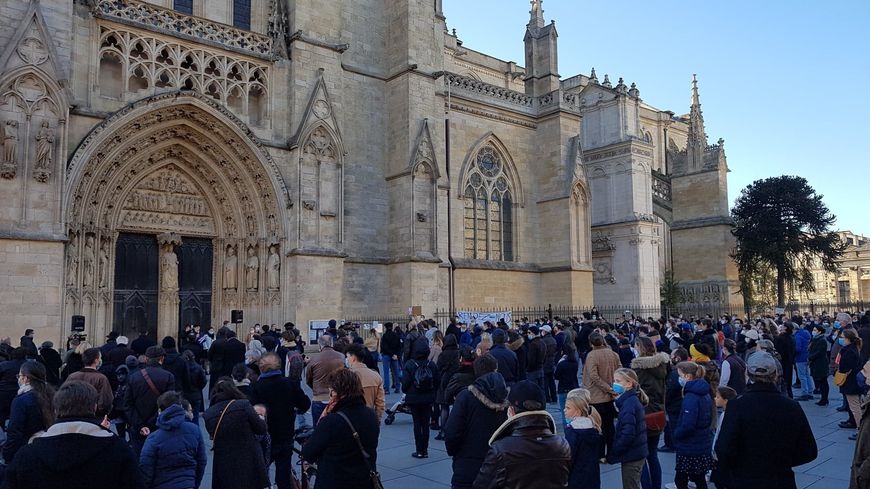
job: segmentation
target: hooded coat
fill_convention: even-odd
[[[681,411],[673,433],[674,445],[678,455],[698,456],[709,455],[712,448],[713,432],[710,428],[713,411],[712,406],[713,402],[709,392],[709,384],[703,379],[696,379],[686,383],[683,389],[683,397]]]
[[[41,436],[19,450],[11,464],[7,466],[4,483],[4,487],[11,489],[43,489],[47,488],[88,489],[99,487],[118,489],[138,489],[142,487],[134,454],[125,441],[98,425],[95,420],[71,420],[59,420]]]
[[[207,451],[198,425],[188,422],[185,410],[179,405],[172,405],[159,414],[157,420],[158,430],[147,437],[140,455],[139,466],[142,478],[146,489],[180,489],[199,488],[207,463]]]
[[[663,411],[665,404],[665,384],[668,372],[668,366],[670,363],[670,358],[668,354],[659,352],[651,356],[635,357],[631,362],[631,367],[637,375],[639,380],[641,389],[647,394],[649,401],[645,409],[646,413],[651,413]]]
[[[601,485],[600,480],[599,453],[600,455],[604,441],[602,433],[594,425],[591,418],[575,418],[566,426],[564,431],[566,440],[571,448],[572,460],[568,489],[600,489]]]
[[[811,341],[809,347],[808,360],[810,369],[810,373],[813,378],[826,378],[829,374],[828,368],[829,364],[827,346],[827,342],[824,335],[817,335]]]
[[[440,384],[440,375],[439,370],[433,361],[428,360],[429,350],[428,343],[422,335],[417,340],[413,341],[411,352],[411,359],[405,362],[401,383],[402,385],[402,390],[405,394],[405,403],[409,405],[413,405],[434,404],[436,395],[437,388]],[[421,390],[416,387],[414,380],[418,368],[429,368],[432,376],[432,382],[433,388],[428,390]]]
[[[612,448],[607,455],[607,462],[612,463],[632,462],[644,459],[648,456],[648,448],[644,408],[635,390],[628,390],[617,398],[615,402],[618,410],[618,415]]]
[[[453,457],[453,476],[451,482],[453,488],[471,488],[483,462],[489,448],[488,441],[497,428],[507,419],[507,388],[503,376],[497,372],[491,372],[482,376],[458,395],[445,427],[444,440],[448,455]]]
[[[555,422],[547,411],[526,411],[513,416],[498,427],[489,442],[490,448],[476,477],[473,485],[473,489],[553,489],[567,487],[571,463],[571,451],[567,441],[556,433]]]

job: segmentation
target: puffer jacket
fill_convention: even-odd
[[[570,355],[564,356],[557,362],[554,377],[557,382],[557,392],[561,394],[566,394],[575,388],[579,387],[577,377],[579,367],[576,353]]]
[[[571,448],[572,456],[572,465],[568,489],[600,489],[601,485],[600,480],[599,454],[604,443],[604,438],[602,434],[594,425],[590,418],[575,418],[564,429],[566,440]]]
[[[180,489],[199,488],[207,462],[207,453],[199,427],[187,421],[185,409],[178,405],[172,405],[158,415],[157,422],[158,430],[147,437],[141,452],[139,463],[141,475],[147,489]]]
[[[556,433],[555,422],[547,411],[526,411],[509,418],[495,432],[489,442],[490,447],[473,485],[474,489],[548,489],[565,488],[568,482],[571,462],[571,452],[567,441]]]
[[[673,433],[673,437],[677,454],[682,455],[698,456],[710,454],[712,448],[713,432],[710,428],[712,413],[712,400],[709,393],[709,384],[703,379],[696,379],[686,383],[683,390],[684,394],[681,412]]]
[[[648,449],[644,407],[641,403],[636,390],[629,390],[620,395],[615,401],[618,413],[612,448],[607,455],[607,461],[612,464],[626,462],[632,462],[644,459],[648,456]]]
[[[471,488],[489,447],[488,442],[493,433],[507,418],[507,387],[503,376],[497,372],[491,372],[482,376],[458,395],[445,427],[444,440],[448,455],[453,457],[453,476],[451,482],[452,488]]]

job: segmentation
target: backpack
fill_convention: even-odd
[[[423,364],[417,363],[418,367],[414,373],[414,386],[418,391],[425,392],[430,391],[434,389],[434,377],[428,361]]]

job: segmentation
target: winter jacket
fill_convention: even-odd
[[[670,358],[666,353],[657,353],[651,356],[637,357],[632,360],[631,367],[636,373],[640,382],[641,389],[647,394],[649,401],[645,409],[645,413],[653,413],[663,411],[665,406],[665,386]]]
[[[156,346],[156,341],[150,337],[143,334],[138,337],[131,342],[130,348],[134,351],[135,355],[144,355],[148,347],[152,346]]]
[[[208,384],[208,380],[205,371],[198,363],[192,361],[187,363],[190,390],[183,392],[184,397],[189,401],[194,402],[203,402],[203,389]]]
[[[629,390],[620,395],[615,401],[618,412],[612,448],[607,455],[607,461],[612,464],[626,462],[632,462],[644,459],[648,456],[648,449],[644,407],[641,403],[635,390]]]
[[[823,335],[818,335],[811,340],[809,347],[808,357],[810,373],[813,378],[826,378],[829,374],[828,368],[829,363],[827,347],[827,342]]]
[[[715,446],[719,467],[730,472],[733,479],[733,487],[743,489],[796,489],[796,484],[792,468],[814,461],[817,456],[817,445],[806,416],[798,403],[783,396],[774,384],[755,383],[749,386],[743,395],[729,402]],[[771,413],[776,413],[776,419],[771,418]]]
[[[212,489],[262,489],[270,485],[263,455],[263,451],[256,436],[267,434],[266,422],[259,417],[247,399],[239,399],[229,405],[231,399],[213,399],[212,404],[203,416],[205,426],[213,441],[212,482]],[[217,423],[226,407],[226,412],[216,433]]]
[[[713,433],[711,429],[711,418],[713,414],[713,402],[710,395],[708,383],[702,379],[698,379],[687,382],[683,390],[684,394],[681,411],[673,432],[673,437],[676,451],[678,455],[700,456],[710,454],[712,449]]]
[[[488,443],[491,436],[507,418],[507,389],[505,381],[500,373],[492,372],[482,376],[458,395],[445,427],[444,440],[447,453],[453,458],[453,473],[451,484],[453,488],[471,488],[475,478],[480,469],[489,447]]]
[[[415,341],[411,352],[412,358],[406,362],[403,369],[401,382],[402,386],[402,390],[405,394],[405,403],[409,405],[431,404],[435,402],[435,397],[437,388],[440,384],[440,373],[435,363],[428,360],[429,349],[424,337],[420,337],[425,341]],[[425,390],[418,389],[415,383],[415,375],[418,368],[429,368],[432,378],[432,388]]]
[[[59,384],[59,373],[63,363],[59,353],[52,348],[40,348],[39,353],[43,364],[45,365],[47,373],[47,380],[49,384],[56,386]]]
[[[710,328],[703,331],[696,332],[692,341],[693,344],[707,344],[711,349],[710,359],[717,358],[719,350],[720,350],[719,345],[717,332],[714,329]]]
[[[506,383],[511,385],[517,382],[518,374],[518,366],[517,355],[504,344],[496,344],[490,349],[489,354],[493,356],[498,362],[498,372],[502,374]]]
[[[864,391],[857,381],[857,374],[862,368],[859,351],[855,344],[850,344],[840,349],[840,359],[838,372],[844,373],[848,373],[845,383],[839,387],[842,395],[860,395]]]
[[[678,418],[682,408],[683,389],[679,382],[679,374],[675,368],[666,376],[665,391],[665,409],[669,419],[669,423],[673,426]]]
[[[104,363],[109,364],[116,368],[121,365],[124,365],[127,357],[132,355],[135,356],[135,352],[125,344],[120,344],[111,349],[104,358]]]
[[[571,458],[570,447],[563,437],[556,434],[555,422],[547,411],[526,411],[511,417],[498,427],[489,442],[490,448],[476,477],[473,485],[473,489],[553,489],[566,487],[569,477]]]
[[[24,358],[23,359],[9,360],[0,363],[0,426],[2,426],[9,415],[11,408],[12,401],[16,397],[19,386],[18,385],[17,378],[21,365],[25,362]]]
[[[546,334],[541,338],[546,348],[545,353],[543,367],[545,374],[553,373],[555,369],[555,364],[557,357],[558,346],[554,337],[550,334]]]
[[[859,431],[851,467],[851,477],[849,489],[870,489],[870,415],[870,403],[865,403],[863,407],[863,413],[859,428]]]
[[[571,355],[564,356],[557,362],[554,377],[557,382],[557,392],[565,394],[578,387],[579,387],[577,377],[579,366],[576,353]]]
[[[590,418],[578,418],[573,420],[566,426],[564,431],[565,437],[571,449],[572,459],[568,489],[601,489],[600,475],[599,457],[605,437],[594,426]]]
[[[745,391],[747,382],[746,377],[746,364],[744,360],[733,354],[726,357],[722,364],[723,370],[726,364],[727,364],[729,371],[729,375],[725,385],[735,390],[736,394],[740,395]],[[722,380],[720,376],[720,381]]]
[[[385,408],[385,393],[382,378],[378,372],[371,369],[362,364],[356,364],[349,367],[360,379],[363,391],[363,395],[366,405],[374,410],[379,421],[382,419]]]
[[[516,340],[508,344],[508,348],[515,353],[517,360],[517,376],[516,381],[518,382],[526,379],[527,371],[526,372],[527,358],[527,346],[522,336],[518,336]]]
[[[795,351],[795,363],[804,363],[808,361],[808,350],[811,339],[811,335],[810,332],[803,328],[798,328],[794,335]]]
[[[6,440],[1,451],[7,465],[14,459],[15,455],[22,446],[26,445],[33,435],[48,428],[45,424],[42,414],[38,407],[36,395],[31,391],[18,395],[12,402],[10,418],[6,433]]]
[[[619,356],[612,349],[605,347],[601,347],[594,349],[587,354],[586,362],[584,363],[583,378],[584,387],[590,391],[592,405],[609,402],[613,401],[612,392],[613,374],[620,366]]]
[[[304,413],[310,408],[311,402],[300,386],[283,376],[279,369],[262,374],[259,378],[251,387],[250,401],[252,405],[265,404],[268,413],[267,420],[270,435],[274,446],[291,443],[294,435],[296,414]]]
[[[166,370],[173,374],[175,381],[175,388],[182,393],[187,393],[191,391],[191,384],[187,362],[178,352],[175,348],[167,348],[165,358],[162,367]]]
[[[585,322],[581,327],[575,339],[575,345],[583,360],[585,361],[585,356],[592,348],[589,342],[589,337],[594,330],[593,324],[589,322]]]
[[[45,489],[49,488],[80,489],[107,488],[118,489],[141,489],[142,485],[134,454],[125,441],[99,426],[96,420],[69,420],[57,421],[41,436],[20,449],[11,464],[7,466],[3,488],[11,489]]]
[[[174,376],[169,372],[163,369],[156,363],[152,363],[145,368],[131,373],[128,378],[128,392],[124,408],[131,426],[134,432],[139,432],[141,428],[146,426],[152,431],[156,431],[157,413],[157,406],[156,402],[159,395],[170,390],[175,390],[175,383]],[[142,373],[146,371],[157,390],[157,393],[153,392]]]
[[[547,352],[546,343],[541,336],[530,339],[526,359],[526,372],[528,373],[541,371],[544,369]]]
[[[621,367],[626,368],[630,368],[632,360],[635,358],[634,353],[629,346],[620,346],[617,352],[620,360]]]
[[[180,489],[199,488],[207,462],[207,451],[198,425],[186,421],[186,411],[179,405],[172,405],[158,415],[157,422],[158,430],[147,437],[141,451],[139,465],[142,479],[146,489]]]
[[[105,375],[92,368],[86,367],[81,370],[70,374],[66,381],[82,381],[95,387],[99,395],[99,399],[97,411],[99,417],[106,415],[111,411],[113,405],[114,395],[108,379]]]
[[[312,388],[312,399],[315,401],[327,401],[329,398],[329,389],[328,385],[329,379],[334,372],[344,368],[345,356],[330,347],[326,347],[317,355],[312,357],[308,364],[306,371],[306,382],[308,386]]]
[[[460,365],[459,369],[454,373],[446,384],[444,394],[446,403],[453,404],[460,393],[475,381],[472,363],[465,365]]]
[[[870,325],[865,325],[858,328],[856,332],[862,340],[862,346],[860,350],[860,356],[862,365],[867,362],[870,358]]]
[[[445,344],[435,366],[439,369],[440,378],[435,401],[437,403],[444,404],[448,404],[445,394],[446,388],[452,376],[459,368],[459,352],[456,338],[452,335],[445,336]]]
[[[784,333],[776,336],[774,340],[774,346],[780,357],[780,361],[784,369],[789,369],[794,365],[796,356],[795,345],[795,341],[794,336]]]
[[[391,329],[384,332],[381,338],[380,347],[380,353],[391,357],[394,355],[400,355],[402,351],[401,339],[397,333]]]
[[[320,420],[311,436],[303,446],[302,451],[304,459],[318,464],[317,488],[371,489],[372,485],[368,467],[350,428],[339,412],[346,415],[358,434],[360,442],[371,457],[370,462],[372,467],[376,468],[379,431],[379,422],[373,410],[367,407],[361,398],[340,402],[335,411]]]

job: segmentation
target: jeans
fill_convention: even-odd
[[[661,489],[662,479],[662,472],[660,463],[658,459],[657,450],[660,434],[647,437],[648,451],[648,456],[643,470],[641,476],[641,484],[643,489]]]
[[[415,404],[408,406],[411,412],[413,420],[413,431],[415,442],[416,452],[420,454],[428,454],[429,430],[429,422],[431,414],[431,404]]]
[[[796,365],[798,374],[801,384],[801,389],[804,396],[813,396],[814,387],[812,379],[810,375],[808,363],[806,362],[797,362]]]
[[[327,402],[317,401],[312,401],[311,406],[312,421],[314,426],[316,427],[323,412],[327,406]]]
[[[389,394],[391,383],[391,377],[396,389],[400,389],[400,373],[398,360],[393,360],[390,355],[382,354],[381,358],[383,366],[383,380],[384,390],[386,394]]]
[[[602,448],[601,458],[605,458],[605,453],[609,453],[612,447],[615,432],[614,421],[616,417],[616,409],[613,401],[604,403],[592,404],[590,405],[594,407],[601,417],[602,433],[605,439],[605,444]]]
[[[813,378],[815,384],[819,387],[821,395],[821,402],[826,403],[830,400],[828,399],[829,393],[829,386],[827,376],[823,377]]]
[[[530,372],[527,373],[527,380],[536,384],[541,388],[544,393],[546,398],[546,393],[544,381],[544,374],[542,369],[538,371]]]
[[[632,462],[623,462],[620,467],[621,471],[622,487],[624,489],[641,489],[641,473],[645,463],[645,459]]]
[[[557,390],[554,376],[554,372],[544,372],[545,396],[548,403],[552,403],[556,402],[557,398]]]
[[[293,468],[292,459],[292,446],[288,444],[279,446],[275,445],[271,446],[271,454],[275,467],[275,482],[278,489],[293,489],[293,481],[292,472]]]
[[[567,393],[557,393],[558,403],[560,407],[560,411],[562,418],[562,422],[563,426],[568,424],[567,419],[565,415],[565,408],[567,396]]]

